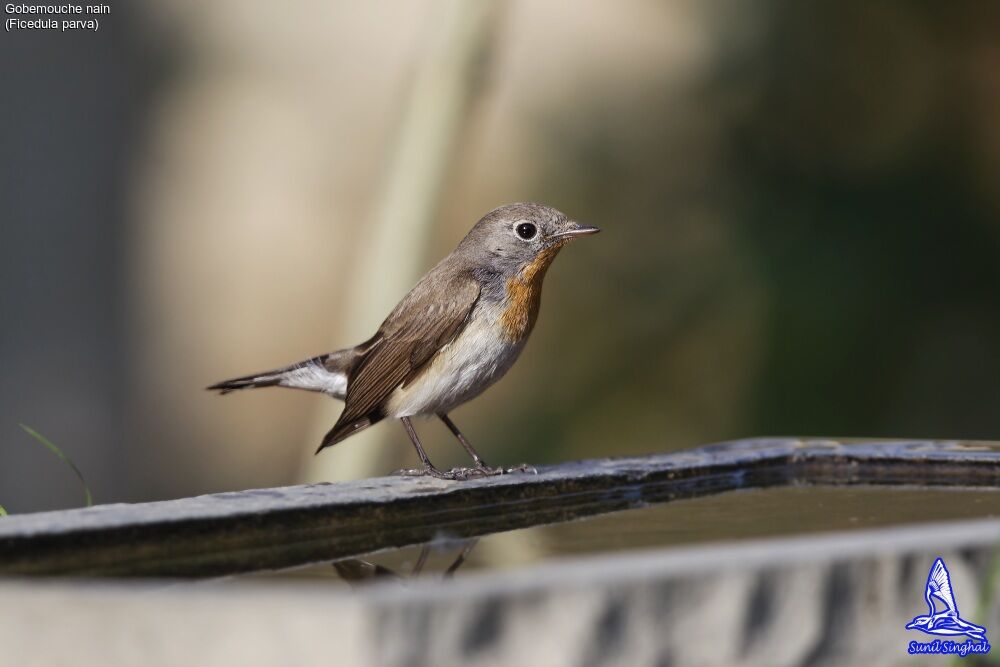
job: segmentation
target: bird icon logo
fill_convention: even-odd
[[[925,588],[924,596],[928,606],[928,614],[915,616],[905,627],[910,630],[918,630],[927,634],[943,636],[955,636],[966,635],[968,638],[986,642],[986,629],[961,618],[954,594],[949,572],[942,558],[937,558],[930,569]],[[943,607],[940,611],[938,605]]]

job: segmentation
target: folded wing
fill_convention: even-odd
[[[337,423],[324,438],[319,451],[382,419],[384,404],[394,390],[414,377],[431,362],[440,349],[454,339],[464,327],[477,301],[480,291],[480,284],[472,276],[456,276],[446,282],[426,281],[418,285],[386,319],[363,358],[355,367],[348,381],[344,410]]]

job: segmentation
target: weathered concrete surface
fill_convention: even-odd
[[[996,443],[945,441],[853,441],[778,439],[757,439],[715,445],[679,453],[577,462],[540,468],[538,475],[520,474],[465,482],[393,477],[343,483],[245,491],[134,505],[107,505],[86,509],[15,516],[0,519],[0,574],[42,574],[204,576],[291,565],[360,554],[378,549],[425,542],[442,532],[457,537],[467,537],[733,489],[800,483],[845,484],[910,484],[979,487],[1000,487],[1000,446]]]
[[[1000,634],[1000,521],[985,520],[637,553],[607,557],[570,560],[499,573],[471,574],[449,581],[428,580],[374,584],[353,592],[341,587],[264,582],[153,584],[74,583],[67,580],[0,581],[0,663],[26,667],[68,664],[117,666],[204,665],[384,665],[392,667],[518,665],[572,666],[635,665],[746,665],[768,667],[791,665],[951,665],[948,659],[907,655],[908,642],[930,639],[903,626],[918,613],[926,613],[923,592],[928,569],[936,556],[945,557],[963,616],[986,626],[988,639]]]

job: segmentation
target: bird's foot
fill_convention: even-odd
[[[458,467],[445,471],[439,469],[433,466],[426,466],[421,468],[403,469],[395,471],[392,475],[405,476],[428,476],[446,480],[461,481],[486,477],[517,473],[526,473],[537,474],[536,469],[525,464],[509,468],[499,467],[493,467],[483,464],[473,467]]]
[[[463,481],[492,474],[502,474],[503,471],[492,473],[493,469],[483,468],[453,468],[447,471],[441,470],[433,466],[426,466],[421,468],[402,469],[394,471],[393,475],[402,476],[410,476],[414,477],[427,476],[446,480],[459,481]]]
[[[452,468],[449,473],[455,475],[454,479],[463,481],[473,479],[486,477],[503,474],[504,470],[482,465],[474,467],[460,467]]]
[[[484,477],[518,473],[524,473],[537,474],[537,470],[534,468],[525,464],[512,467],[492,467],[485,464],[486,463],[478,462],[475,468],[457,469],[455,470],[464,470],[469,477]]]
[[[427,466],[420,468],[416,468],[400,469],[393,472],[392,476],[401,476],[418,477],[427,476],[442,479],[452,480],[457,479],[454,474],[454,470],[450,471],[443,471],[433,466]]]

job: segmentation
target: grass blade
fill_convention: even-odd
[[[5,516],[9,515],[8,514],[4,507],[1,504],[0,507],[0,517]]]
[[[87,484],[83,475],[73,461],[57,446],[38,432],[22,423],[20,427],[37,441],[43,445],[72,469],[82,485],[85,495],[85,503],[88,508],[93,505],[91,490]]]

